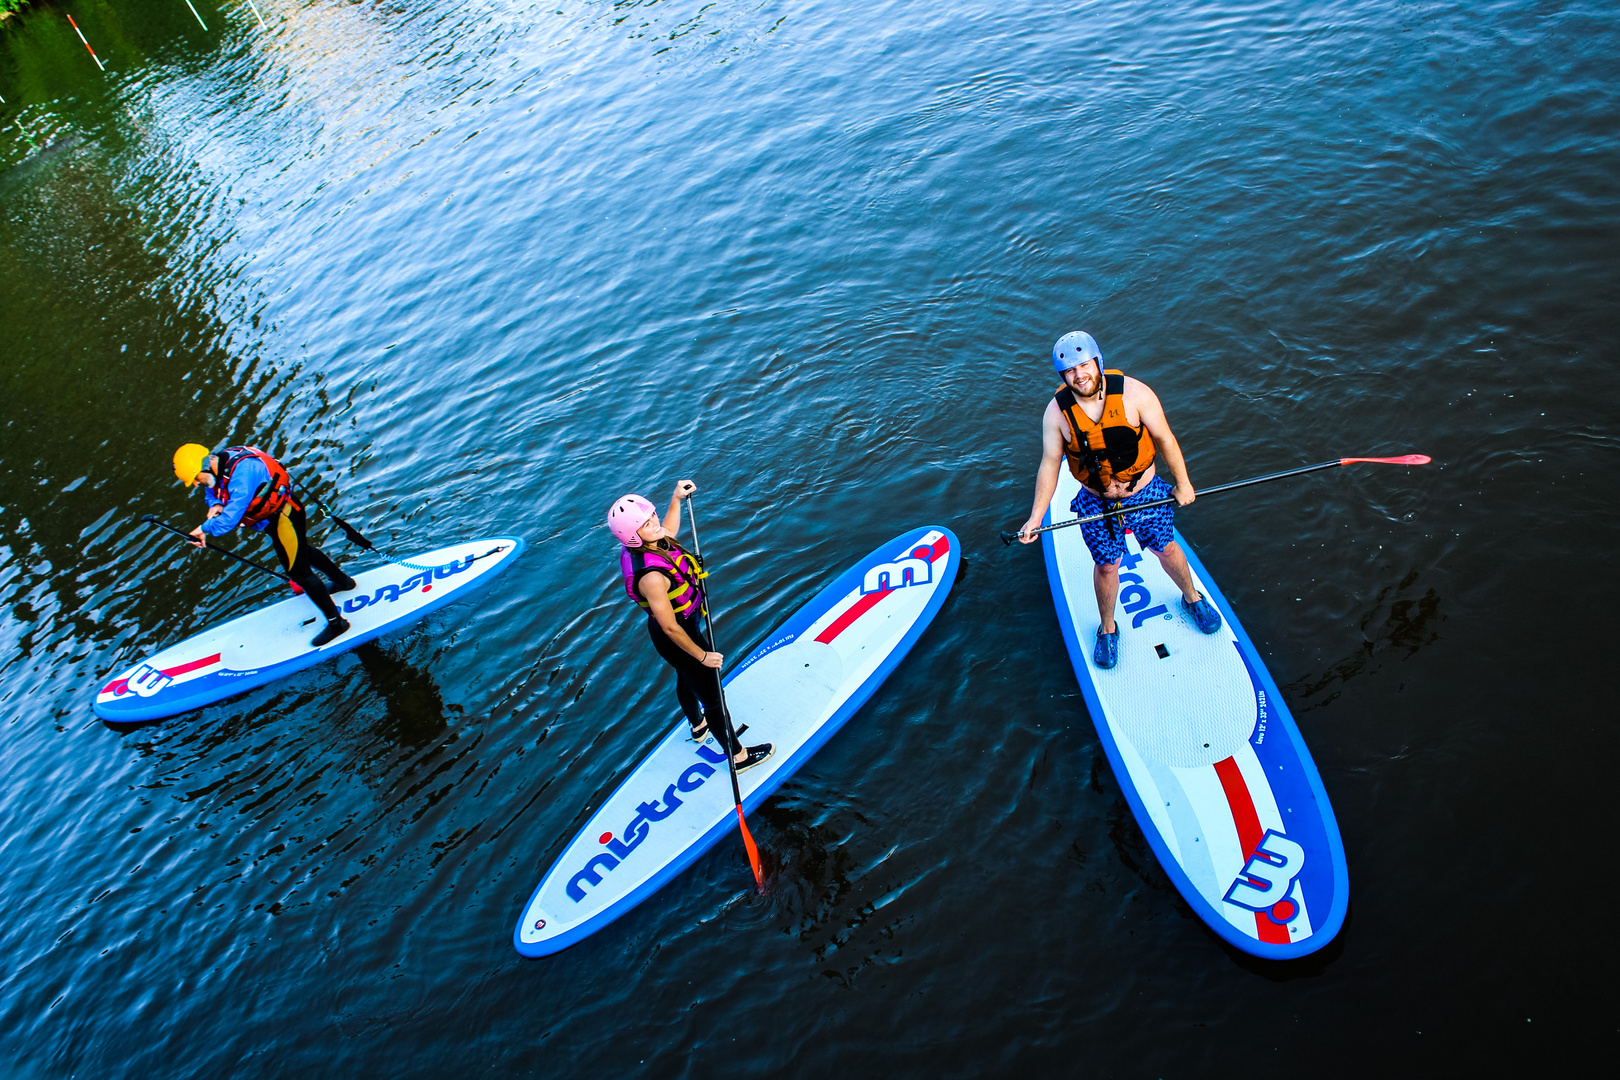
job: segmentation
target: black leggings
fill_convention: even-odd
[[[306,511],[296,503],[289,503],[283,511],[271,519],[269,532],[279,558],[290,577],[329,620],[339,618],[340,612],[325,583],[316,574],[316,570],[336,584],[350,579],[327,555],[307,539]]]
[[[688,722],[695,725],[708,719],[711,732],[722,746],[727,746],[726,725],[721,719],[724,713],[719,687],[719,672],[704,665],[681,648],[662,631],[655,618],[649,617],[646,624],[656,650],[677,672],[677,697]],[[700,628],[696,616],[689,619],[677,616],[677,623],[695,643],[706,652],[713,651],[712,646]]]

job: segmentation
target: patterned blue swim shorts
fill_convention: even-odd
[[[1088,548],[1097,565],[1109,565],[1118,562],[1125,552],[1125,532],[1133,531],[1142,547],[1159,552],[1174,540],[1173,525],[1175,503],[1135,511],[1080,526]],[[1145,487],[1118,503],[1103,499],[1084,485],[1069,506],[1077,516],[1087,516],[1115,509],[1172,497],[1172,488],[1163,478],[1156,475]]]

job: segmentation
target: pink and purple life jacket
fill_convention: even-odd
[[[651,607],[637,589],[637,583],[644,574],[651,572],[662,573],[669,581],[669,600],[676,616],[681,619],[695,617],[704,600],[701,581],[706,574],[694,556],[672,541],[668,541],[672,550],[666,551],[648,547],[621,549],[621,571],[627,596],[646,611]]]

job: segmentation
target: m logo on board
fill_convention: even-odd
[[[128,679],[127,687],[141,697],[150,697],[173,681],[172,677],[146,663],[142,663]]]
[[[862,595],[890,591],[912,585],[926,584],[932,580],[932,548],[924,545],[914,549],[906,558],[874,565],[866,571],[861,587]]]
[[[1225,895],[1226,901],[1256,912],[1267,911],[1287,896],[1303,866],[1304,850],[1300,844],[1273,830],[1268,830]]]

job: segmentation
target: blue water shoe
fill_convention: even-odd
[[[1199,630],[1205,634],[1213,634],[1223,625],[1221,616],[1208,599],[1201,594],[1195,603],[1190,603],[1183,598],[1180,605],[1189,615]]]
[[[1107,669],[1114,667],[1117,662],[1119,635],[1117,628],[1114,632],[1105,634],[1099,626],[1096,636],[1093,654],[1093,660],[1098,668]]]

